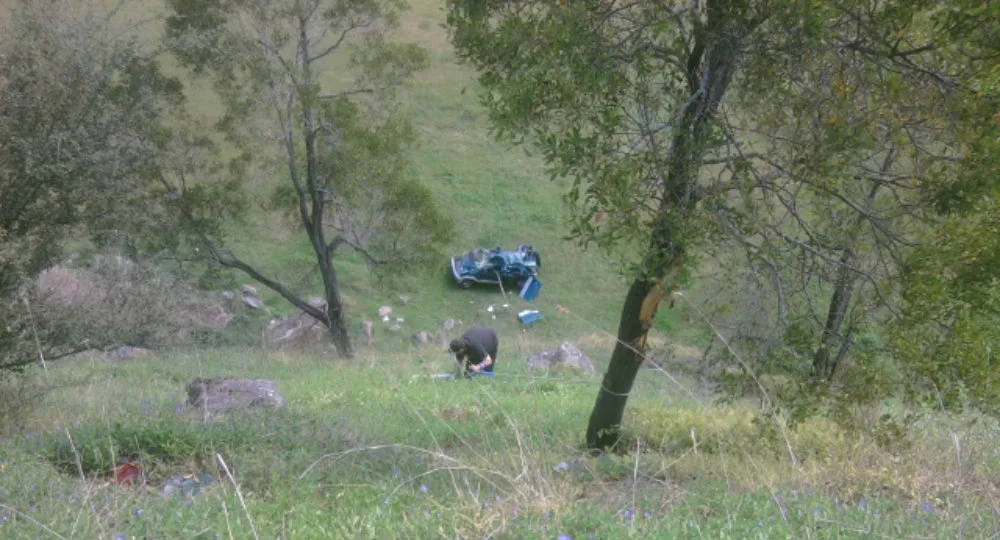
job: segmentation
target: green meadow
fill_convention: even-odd
[[[442,1],[414,0],[397,37],[428,48],[433,63],[403,91],[402,100],[421,136],[412,154],[413,170],[459,227],[450,251],[532,243],[543,256],[541,296],[531,304],[492,288],[458,289],[449,278],[446,259],[435,270],[415,270],[392,290],[376,283],[359,257],[347,256],[338,265],[359,353],[355,360],[338,360],[329,350],[265,351],[245,344],[159,352],[127,363],[87,354],[32,369],[27,387],[0,382],[8,413],[20,399],[34,405],[0,440],[0,538],[282,538],[482,538],[501,539],[734,538],[991,538],[1000,533],[1000,437],[996,420],[975,414],[953,415],[930,411],[912,423],[902,407],[857,408],[854,431],[820,418],[790,426],[762,417],[758,401],[720,402],[714,388],[690,373],[713,329],[685,300],[661,311],[651,339],[654,355],[672,355],[675,361],[644,366],[630,397],[625,439],[618,453],[596,457],[582,451],[583,433],[601,377],[525,370],[528,355],[570,340],[588,354],[601,374],[611,353],[627,281],[610,256],[568,242],[563,200],[569,180],[550,180],[540,159],[494,139],[471,70],[457,63],[446,34]],[[229,231],[237,253],[307,295],[322,288],[306,238],[286,221],[256,209],[250,219]],[[409,337],[416,331],[438,332],[447,318],[463,321],[452,333],[480,323],[497,327],[501,340],[496,379],[455,381],[432,378],[453,366],[439,342],[415,347]],[[273,378],[286,400],[285,406],[213,418],[186,404],[185,385],[196,377]],[[219,105],[202,82],[186,81],[192,115],[211,122]],[[145,471],[145,486],[117,486],[110,471],[127,456],[137,456]],[[129,5],[123,17],[157,37],[158,2]],[[164,496],[164,486],[179,475],[192,478],[194,493]],[[391,333],[376,313],[385,304],[405,320],[401,332]],[[274,316],[295,312],[281,297],[257,287]],[[521,328],[515,313],[526,308],[541,310],[545,318],[529,329]],[[268,195],[268,178],[255,177],[249,188],[257,208]],[[361,321],[375,320],[374,347],[360,346]],[[233,284],[252,283],[237,274],[228,275]]]

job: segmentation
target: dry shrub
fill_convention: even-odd
[[[703,410],[676,408],[645,407],[634,411],[630,426],[635,437],[643,441],[645,446],[667,452],[675,452],[696,448],[700,451],[714,453],[725,452],[727,447],[743,448],[752,447],[759,438],[758,434],[759,430],[754,424],[754,415],[751,410],[732,407],[719,407],[711,409],[710,414]]]
[[[81,269],[56,266],[42,272],[35,281],[32,295],[38,318],[50,326],[64,327],[76,340],[89,342],[95,348],[126,344],[155,348],[179,344],[192,331],[222,328],[233,318],[220,299],[210,299],[179,278],[160,271],[148,264],[141,264],[119,256],[101,256],[87,268]]]
[[[722,477],[751,489],[805,486],[823,490],[839,498],[849,500],[879,494],[903,498],[915,504],[930,504],[937,508],[944,508],[964,498],[984,501],[995,508],[1000,506],[998,438],[999,427],[994,419],[979,418],[971,425],[968,416],[960,419],[931,414],[906,427],[907,444],[886,447],[881,441],[885,417],[861,418],[850,431],[831,419],[816,417],[798,423],[794,429],[778,429],[772,421],[763,421],[757,412],[748,408],[714,407],[699,409],[667,409],[660,407],[648,407],[634,412],[629,424],[633,437],[663,456],[669,464],[670,477]],[[796,458],[790,458],[789,447]]]

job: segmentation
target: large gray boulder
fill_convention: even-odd
[[[223,413],[235,410],[245,410],[264,407],[282,407],[285,401],[275,381],[264,379],[219,378],[197,378],[189,383],[186,388],[188,397],[187,404],[192,407],[213,414]]]
[[[567,341],[554,350],[545,350],[534,353],[526,360],[526,368],[531,369],[568,369],[581,372],[590,375],[596,374],[596,370],[590,358],[571,343]]]

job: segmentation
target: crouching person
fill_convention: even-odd
[[[461,338],[453,340],[450,345],[450,349],[456,358],[458,372],[466,377],[485,376],[493,377],[498,348],[498,337],[494,329],[487,327],[476,327],[465,332]]]

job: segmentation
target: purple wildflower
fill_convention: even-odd
[[[127,537],[123,534],[118,534],[114,536],[114,540],[127,540]]]
[[[624,513],[625,518],[628,519],[632,519],[634,515],[634,511],[631,509],[626,509]]]
[[[383,504],[384,505],[389,505],[390,503],[390,498],[388,497],[384,499]]]
[[[933,506],[929,503],[925,503],[921,506],[923,510],[929,512],[933,512]]]
[[[398,478],[401,476],[401,472],[397,469],[394,469],[392,472],[392,477],[394,478]]]
[[[134,515],[137,517],[142,517],[143,513],[143,510],[140,508],[136,508],[134,511]]]
[[[426,494],[427,493],[429,492],[429,488],[425,485],[421,485],[419,489],[420,489],[421,492]]]
[[[572,536],[568,534],[564,533],[559,535],[557,540],[573,540]]]

